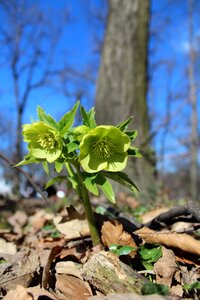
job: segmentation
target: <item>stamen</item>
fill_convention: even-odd
[[[93,145],[93,149],[92,149],[94,154],[95,154],[97,158],[106,159],[107,159],[113,154],[114,150],[114,146],[111,141],[110,139],[106,138],[101,138],[103,139],[96,140]]]
[[[39,137],[38,141],[40,145],[44,148],[53,149],[55,148],[55,145],[56,141],[52,138],[53,137],[49,134],[46,135],[42,137]]]

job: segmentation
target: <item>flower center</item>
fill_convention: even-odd
[[[92,150],[96,157],[99,158],[103,159],[107,159],[113,154],[114,150],[114,146],[110,140],[111,139],[105,138],[101,138],[103,139],[96,140],[93,144],[93,148]]]
[[[38,141],[40,145],[44,148],[53,149],[55,148],[55,144],[56,142],[52,137],[50,134],[46,134],[45,136],[41,137],[39,137]]]

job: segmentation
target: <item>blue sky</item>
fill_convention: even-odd
[[[150,66],[151,88],[148,96],[149,102],[150,114],[155,116],[152,121],[152,125],[153,129],[158,128],[165,118],[166,114],[167,97],[169,90],[174,94],[184,92],[187,81],[185,72],[188,61],[188,21],[185,16],[188,0],[176,1],[158,0],[152,0],[152,14],[151,31],[156,32],[156,36],[152,35],[150,41],[150,50],[154,52],[150,57]],[[93,11],[102,5],[102,0],[60,0],[54,1],[44,0],[36,1],[44,9],[54,9],[60,11],[67,7],[70,13],[70,21],[67,25],[63,33],[59,44],[58,51],[66,50],[66,59],[70,65],[81,71],[88,67],[88,65],[96,67],[96,71],[93,75],[97,75],[97,68],[99,64],[99,57],[95,51],[95,34],[102,37],[104,33],[103,26],[99,26],[91,17],[88,8]],[[77,100],[75,96],[67,98],[57,91],[47,88],[42,88],[32,93],[27,105],[23,122],[29,122],[31,116],[36,119],[36,108],[38,104],[54,117],[57,118],[61,117],[74,103]],[[176,114],[166,139],[167,148],[166,151],[166,157],[180,153],[184,153],[187,149],[180,142],[178,136],[184,136],[189,133],[189,128],[187,124],[189,121],[189,108],[186,106],[181,109],[179,114]],[[12,94],[12,87],[9,71],[6,67],[0,68],[0,81],[4,83],[0,88],[1,97],[0,106],[1,111],[8,115],[8,111],[12,119],[15,119],[15,103]],[[94,105],[95,89],[95,84],[91,83],[86,86],[88,93],[87,97],[83,97],[83,102],[88,108]],[[154,141],[154,142],[159,157],[161,151],[163,132],[161,127]],[[180,95],[178,100],[173,100],[171,109],[172,113],[177,110],[186,97]],[[165,160],[168,167],[172,169],[174,161],[170,159]],[[196,36],[200,35],[198,24],[195,22],[194,27]],[[62,58],[57,56],[57,64],[61,63]],[[152,68],[153,64],[157,64],[156,69]],[[169,70],[170,63],[172,65],[170,73]],[[73,85],[69,88],[73,91]]]

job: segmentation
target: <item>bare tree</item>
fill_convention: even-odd
[[[12,82],[13,94],[15,102],[17,118],[16,131],[15,151],[13,161],[16,162],[20,161],[22,158],[21,128],[23,115],[27,105],[30,96],[33,91],[42,87],[48,84],[55,68],[55,58],[58,42],[67,19],[66,11],[61,14],[52,14],[40,8],[38,3],[34,4],[28,0],[21,0],[17,1],[13,0],[3,0],[0,2],[0,6],[3,16],[3,25],[1,25],[0,36],[0,44],[1,64],[6,66],[9,70],[10,77]],[[19,185],[18,178],[16,176],[16,184]]]

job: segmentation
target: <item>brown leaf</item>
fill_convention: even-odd
[[[167,232],[157,232],[148,228],[144,227],[134,232],[137,234],[144,240],[149,243],[155,243],[160,244],[165,246],[179,249],[183,251],[191,253],[195,255],[200,255],[200,241],[196,240],[192,237],[186,234],[175,233]]]
[[[17,284],[22,285],[25,287],[27,287],[31,281],[35,273],[39,266],[39,260],[38,256],[35,252],[27,251],[23,251],[15,254],[11,261],[1,264],[0,265],[0,286],[5,289],[8,290],[15,288]]]
[[[0,238],[0,252],[1,256],[3,254],[12,254],[10,255],[16,254],[17,250],[17,248],[15,244],[11,242],[7,242],[3,239]]]
[[[33,300],[32,296],[28,294],[27,289],[20,285],[16,285],[18,286],[13,290],[9,291],[5,297],[4,296],[4,300]]]
[[[20,235],[21,233],[22,235],[22,227],[27,223],[28,219],[28,217],[24,212],[20,211],[16,211],[15,213],[11,215],[8,219],[9,224],[11,224],[13,228],[13,232],[14,232]]]
[[[83,300],[87,300],[88,298],[91,294],[86,287],[84,282],[80,279],[73,276],[64,274],[65,275],[58,275],[57,273],[56,277],[57,281],[56,282],[56,289],[57,289],[64,295],[66,300],[78,300],[76,299]]]
[[[83,220],[79,219],[75,219],[65,222],[62,223],[62,217],[60,216],[58,216],[53,219],[54,223],[54,224],[58,230],[60,232],[65,235],[65,239],[68,240],[69,240],[73,239],[90,235],[90,233],[88,223],[86,219]]]
[[[53,219],[53,214],[49,213],[48,213],[44,210],[40,210],[42,209],[38,210],[35,214],[30,217],[29,216],[29,221],[30,223],[33,227],[34,231],[36,231],[40,229],[44,226],[46,222]]]
[[[179,300],[181,299],[176,297],[170,296],[163,296],[154,294],[152,295],[140,295],[132,293],[126,293],[118,294],[114,293],[116,294],[107,294],[106,296],[102,295],[94,296],[89,297],[88,300]]]
[[[164,207],[162,208],[158,208],[145,213],[141,216],[141,218],[143,223],[146,223],[152,220],[158,216],[162,213],[163,213],[169,210],[169,208]]]
[[[61,262],[57,262],[55,268],[57,273],[60,274],[65,274],[74,276],[78,278],[82,279],[81,274],[82,273],[81,269],[81,265],[76,263],[72,261],[59,261]]]
[[[162,247],[162,251],[163,255],[154,265],[154,269],[153,269],[156,276],[156,283],[161,284],[167,285],[169,288],[173,289],[173,294],[177,295],[178,296],[182,296],[183,294],[183,290],[181,284],[181,271],[177,263],[176,258],[172,250],[167,249],[164,247]],[[176,282],[176,284],[172,286],[172,281]]]
[[[137,246],[133,239],[131,235],[123,230],[123,226],[118,221],[114,220],[113,221],[109,221],[105,222],[104,223],[101,229],[101,232],[102,236],[101,236],[103,244],[107,247],[108,247],[112,244],[115,244],[123,246],[131,246],[135,248],[137,248]],[[136,255],[136,251],[132,250],[134,251],[131,251],[130,256],[133,257]]]
[[[45,289],[48,286],[50,274],[50,268],[52,263],[55,258],[61,251],[61,247],[57,247],[59,246],[55,247],[47,254],[46,261],[44,259],[42,267],[44,268],[42,279],[42,285]]]
[[[23,286],[19,285],[17,285],[15,289],[8,292],[6,296],[3,298],[6,300],[36,300],[40,298],[38,297],[43,297],[49,299],[56,300],[56,298],[49,292],[45,290],[38,287],[24,288]]]
[[[172,250],[167,249],[164,247],[162,247],[162,251],[163,255],[154,265],[154,272],[156,276],[156,282],[160,284],[164,284],[170,287],[171,287],[172,280],[176,272],[179,271],[176,260],[175,256]]]

